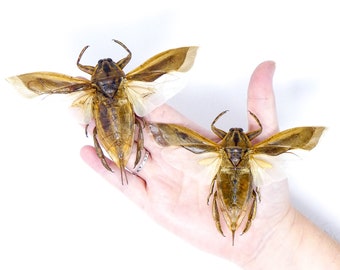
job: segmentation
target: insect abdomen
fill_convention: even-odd
[[[134,130],[135,116],[131,104],[125,95],[120,93],[123,91],[118,91],[119,96],[115,96],[115,99],[108,98],[103,95],[98,94],[94,100],[93,110],[98,136],[100,142],[113,160],[118,165],[123,165],[125,166],[129,157],[133,143],[134,135]]]
[[[252,182],[252,178],[251,173],[249,168],[240,166],[236,167],[232,166],[226,166],[222,168],[218,175],[217,182],[217,199],[222,212],[227,223],[230,229],[234,231],[238,228],[246,212],[253,188]]]

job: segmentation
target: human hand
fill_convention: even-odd
[[[93,147],[85,146],[81,152],[83,159],[97,172],[120,190],[163,226],[198,247],[209,252],[234,261],[241,265],[245,265],[261,252],[266,242],[273,238],[284,241],[284,237],[288,234],[294,215],[289,201],[287,181],[283,180],[261,188],[261,202],[258,206],[257,215],[249,231],[241,236],[236,236],[235,246],[232,246],[231,233],[225,228],[226,238],[217,231],[212,217],[211,206],[207,206],[207,197],[209,193],[209,187],[212,179],[208,179],[201,174],[194,160],[194,154],[182,148],[169,150],[160,146],[155,142],[150,134],[145,133],[145,147],[150,152],[151,156],[137,175],[132,174],[128,175],[129,185],[121,185],[120,174],[113,174],[105,169],[98,158]],[[278,129],[272,83],[272,78],[275,67],[274,62],[264,62],[257,67],[250,80],[248,95],[248,110],[254,113],[260,120],[263,126],[263,133],[256,138],[256,142],[262,140],[276,133]],[[211,132],[199,127],[168,106],[164,105],[155,110],[147,117],[147,121],[182,124],[213,140],[217,139]],[[257,124],[250,116],[249,121],[249,130],[257,129]],[[118,171],[114,164],[108,163],[114,170]]]

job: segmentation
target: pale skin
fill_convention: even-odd
[[[194,154],[182,149],[169,148],[165,149],[156,144],[146,129],[145,136],[145,147],[150,151],[151,155],[138,175],[128,174],[129,185],[122,185],[120,179],[120,173],[113,173],[105,169],[96,155],[94,148],[90,146],[83,147],[81,151],[82,158],[101,176],[112,184],[143,209],[156,221],[172,232],[186,240],[198,248],[232,261],[245,269],[340,269],[340,245],[305,217],[291,205],[287,179],[281,179],[261,188],[261,201],[258,205],[257,215],[249,231],[241,236],[242,228],[236,232],[235,245],[231,245],[231,234],[225,226],[222,227],[226,236],[222,236],[215,227],[211,211],[211,205],[207,205],[207,197],[211,180],[199,171]],[[248,92],[248,109],[259,118],[263,126],[263,133],[255,140],[262,140],[278,132],[279,128],[276,113],[272,82],[275,66],[274,62],[268,61],[259,65],[255,70],[250,80]],[[181,115],[169,106],[164,105],[152,112],[146,119],[150,121],[182,124],[215,141],[217,137],[210,131],[202,128]],[[253,118],[249,117],[249,131],[259,128]],[[117,172],[119,171],[113,164],[108,163]]]

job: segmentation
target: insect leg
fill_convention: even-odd
[[[211,125],[211,129],[219,138],[223,139],[227,133],[224,131],[215,127],[215,125],[214,125],[221,116],[227,112],[227,110],[222,112],[214,119],[214,120]]]
[[[242,235],[248,231],[251,226],[252,222],[254,219],[256,215],[257,205],[257,192],[255,191],[254,190],[252,194],[253,200],[250,211],[248,217],[247,222],[243,231],[241,234]]]
[[[89,124],[86,124],[85,129],[85,134],[87,138],[88,136],[88,130]]]
[[[114,172],[113,171],[107,163],[105,156],[99,143],[96,136],[97,135],[97,131],[96,126],[93,130],[93,136],[94,144],[97,155],[100,159],[104,167],[108,170],[112,172]]]
[[[135,124],[136,124],[138,128],[137,143],[136,141],[137,146],[136,155],[134,166],[135,167],[140,162],[141,158],[141,154],[144,147],[143,129],[143,127],[141,122],[142,121],[136,118]]]
[[[132,53],[131,55],[131,51],[126,47],[126,45],[119,41],[114,39],[113,41],[115,42],[125,49],[128,53],[128,55],[124,58],[118,61],[117,64],[122,70],[128,63],[131,59]]]
[[[218,231],[224,236],[225,236],[222,230],[220,220],[220,216],[218,207],[217,202],[217,192],[215,192],[213,196],[213,200],[212,211],[214,222],[215,220],[215,225]]]
[[[260,188],[258,187],[256,187],[255,192],[257,196],[258,201],[261,202],[261,197]]]
[[[253,140],[256,137],[261,134],[262,130],[262,125],[260,121],[255,114],[250,111],[249,112],[253,117],[258,124],[259,125],[259,129],[255,130],[256,131],[249,132],[246,134],[249,139],[249,140]]]
[[[207,205],[209,205],[209,202],[214,190],[215,185],[216,181],[216,177],[218,176],[215,176],[212,181],[210,185],[210,189],[209,194],[207,198]]]
[[[94,73],[95,67],[91,66],[87,66],[80,64],[80,61],[85,51],[89,46],[85,46],[82,50],[78,57],[77,61],[77,65],[79,69],[91,75]]]

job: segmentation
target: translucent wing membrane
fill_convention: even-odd
[[[185,78],[176,72],[165,74],[160,77],[153,82],[135,81],[130,81],[126,80],[124,84],[125,90],[127,94],[130,101],[133,105],[134,110],[137,115],[142,117],[146,115],[159,106],[163,104],[168,100],[178,93],[180,90],[184,88],[186,82]]]
[[[180,91],[185,85],[186,81],[183,73],[189,70],[192,66],[196,55],[197,47],[183,47],[163,52],[151,58],[134,70],[128,73],[123,83],[123,86],[127,94],[130,101],[133,105],[135,113],[139,116],[144,116],[156,108],[164,103]]]
[[[270,156],[263,154],[259,154],[252,157],[249,159],[251,170],[253,177],[253,181],[256,187],[260,187],[264,185],[283,180],[287,177],[284,171],[285,159],[281,156]]]
[[[90,123],[90,122],[93,118],[93,111],[92,113],[93,105],[93,98],[95,94],[96,89],[90,89],[90,90],[79,92],[81,93],[75,93],[75,95],[77,95],[72,104],[72,107],[76,107],[77,108],[81,111],[81,115],[83,115],[84,123],[86,125]]]

